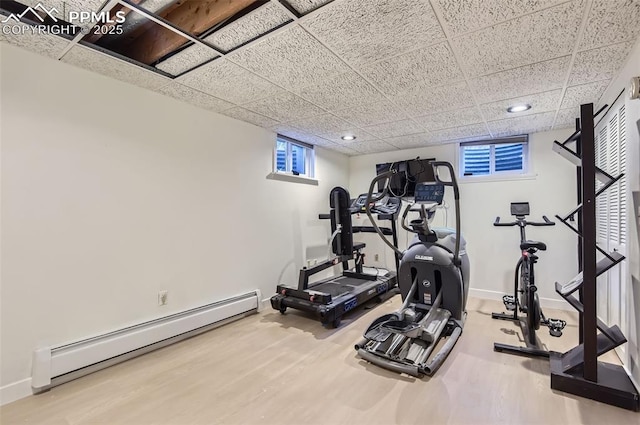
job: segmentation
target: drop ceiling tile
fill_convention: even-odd
[[[362,128],[367,132],[378,138],[387,138],[424,132],[426,130],[417,124],[413,120],[407,119],[405,120],[381,124]]]
[[[5,24],[1,24],[0,29],[6,25],[17,28],[15,31],[19,34],[5,34],[0,30],[0,42],[5,42],[30,51],[53,58],[57,59],[69,42],[63,38],[48,34],[40,35],[34,35],[29,25],[11,21],[9,21]],[[7,16],[0,14],[0,21],[7,19]]]
[[[174,0],[144,0],[138,3],[138,4],[143,7],[147,10],[153,12],[157,12],[161,10],[163,8],[174,2]]]
[[[324,5],[325,4],[329,3],[334,0],[287,0],[287,3],[293,7],[296,11],[302,15],[306,14]]]
[[[62,61],[103,75],[129,83],[142,87],[154,90],[168,84],[171,80],[155,73],[103,53],[78,45],[76,45],[64,55]]]
[[[159,89],[158,92],[201,108],[210,110],[215,112],[219,112],[234,107],[234,104],[198,91],[186,86],[184,86],[176,82],[173,82]]]
[[[379,140],[375,140],[371,141],[366,141],[356,142],[346,145],[351,149],[353,149],[359,152],[364,154],[384,152],[393,151],[397,150],[397,148],[383,141]]]
[[[343,130],[348,130],[353,125],[331,114],[323,114],[307,118],[295,120],[288,123],[290,125],[312,134],[321,135],[322,133],[335,132],[339,132]]]
[[[616,76],[617,72],[625,62],[633,45],[633,42],[624,42],[609,46],[577,53],[569,80],[569,85],[571,86],[594,81],[610,79]]]
[[[545,10],[455,38],[453,42],[457,51],[465,53],[460,55],[461,63],[469,76],[478,76],[514,68],[571,54],[576,40],[584,6],[582,0],[575,0]]]
[[[260,77],[224,59],[218,59],[176,78],[180,83],[236,104],[242,104],[265,98],[278,96],[283,90]]]
[[[445,36],[428,0],[417,0],[402,2],[395,0],[354,0],[350,1],[339,1],[325,7],[302,24],[315,36],[348,63],[354,66],[360,66],[388,56],[413,49],[417,46],[431,45],[445,40]]]
[[[352,107],[359,105],[375,103],[384,100],[384,96],[364,79],[354,72],[349,70],[349,72],[324,79],[321,79],[309,86],[299,89],[299,95],[321,107],[331,111]]]
[[[357,142],[372,141],[378,139],[372,135],[361,129],[350,127],[343,130],[337,131],[330,131],[322,132],[318,133],[319,136],[328,140],[335,143],[350,144]],[[356,136],[356,141],[346,141],[341,138],[346,135]]]
[[[426,115],[473,106],[474,102],[469,93],[468,85],[464,82],[460,82],[455,84],[433,88],[422,88],[407,92],[390,95],[391,100],[407,111],[410,116],[421,116]]]
[[[365,126],[401,120],[407,118],[407,113],[390,102],[385,100],[371,104],[358,104],[348,109],[335,111],[334,114],[358,126]]]
[[[579,50],[584,50],[591,49],[629,40],[635,40],[640,34],[640,1],[632,1],[594,0],[589,15]]]
[[[235,108],[228,109],[222,112],[221,113],[230,117],[262,127],[271,127],[278,123],[272,119],[240,107],[233,107]]]
[[[265,36],[262,40],[227,56],[228,59],[283,87],[295,91],[331,76],[347,72],[349,68],[332,53],[298,25],[293,25],[289,28],[273,35]]]
[[[55,17],[69,22],[69,12],[73,11],[76,12],[98,12],[105,2],[104,0],[20,0],[20,3],[31,7],[35,7],[39,4],[41,4],[47,8],[51,13]]]
[[[569,108],[567,109],[563,109],[559,110],[556,119],[555,123],[553,127],[554,129],[569,128],[575,129],[575,121],[579,116],[579,111],[575,108]]]
[[[157,68],[174,76],[181,74],[218,56],[218,54],[212,49],[199,44],[192,44],[192,45],[182,50],[156,65]]]
[[[482,123],[462,126],[431,132],[433,142],[456,141],[465,141],[473,139],[474,140],[484,139],[490,137],[487,125]]]
[[[224,51],[228,51],[260,36],[292,20],[282,7],[272,2],[271,2],[264,5],[209,35],[203,40]]]
[[[386,139],[384,141],[400,149],[406,149],[422,147],[432,144],[433,140],[431,133],[426,133],[417,134]]]
[[[545,112],[543,113],[530,115],[514,118],[488,122],[488,126],[493,137],[502,137],[514,135],[528,134],[538,132],[547,131],[551,128],[555,116],[555,112]]]
[[[454,35],[474,31],[481,28],[498,24],[498,23],[560,3],[565,0],[466,0],[462,1],[458,0],[435,0],[434,2],[440,10],[445,24],[450,34]]]
[[[282,122],[290,122],[297,119],[318,115],[325,114],[326,111],[310,103],[296,95],[286,92],[282,93],[274,97],[265,98],[260,100],[241,105],[245,108]]]
[[[527,115],[537,114],[548,111],[554,111],[557,109],[561,99],[562,89],[551,91],[504,100],[484,104],[480,106],[481,111],[486,120],[492,121],[517,117]],[[518,104],[526,104],[531,105],[531,109],[522,112],[514,113],[507,112],[507,107]]]
[[[67,22],[70,22],[74,25],[88,29],[92,27],[96,20],[92,19],[83,20],[83,22],[75,18],[72,23],[69,15],[70,12],[98,12],[103,6],[105,2],[104,0],[20,0],[20,3],[35,8],[39,3],[46,8],[50,15]]]
[[[561,104],[560,109],[573,108],[579,113],[579,107],[581,104],[592,103],[596,104],[611,81],[608,80],[600,81],[566,88],[564,97]]]
[[[329,149],[339,152],[348,156],[355,156],[360,154],[359,152],[347,146],[339,145],[336,144]]]
[[[416,117],[415,120],[429,130],[437,130],[473,124],[484,121],[477,107],[471,107],[424,116]]]
[[[570,56],[563,57],[537,63],[472,79],[470,83],[479,102],[486,103],[502,99],[508,99],[523,95],[542,92],[563,87],[570,64]]]
[[[289,138],[314,145],[319,146],[333,146],[336,144],[328,140],[315,135],[306,133],[302,130],[285,124],[278,124],[270,128],[278,134],[289,137]]]
[[[363,67],[362,72],[373,84],[389,95],[414,90],[420,88],[442,85],[463,79],[461,71],[447,42],[415,51],[370,65]]]

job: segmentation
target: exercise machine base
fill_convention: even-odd
[[[594,382],[584,379],[582,367],[578,367],[568,372],[562,372],[562,353],[550,352],[551,388],[560,391],[587,398],[633,411],[640,411],[640,396],[622,366],[599,362],[597,366],[598,382]]]
[[[520,355],[524,356],[533,357],[549,358],[549,352],[545,350],[541,349],[525,347],[515,346],[504,344],[498,343],[494,343],[494,351],[499,352],[504,352],[510,354]]]
[[[385,276],[380,276],[373,279],[359,275],[360,279],[344,276],[333,277],[313,284],[308,290],[301,290],[280,285],[277,288],[277,294],[270,298],[272,308],[284,313],[287,308],[291,308],[311,313],[319,319],[324,326],[337,328],[340,324],[342,316],[353,309],[387,293],[396,287],[397,283],[396,273],[390,272]]]

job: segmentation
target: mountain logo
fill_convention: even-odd
[[[36,16],[39,21],[43,23],[45,22],[45,17],[42,16],[47,15],[55,22],[59,22],[55,15],[60,13],[55,7],[48,9],[40,3],[39,3],[32,7],[27,7],[22,13],[15,15],[17,14],[12,13],[7,17],[0,22],[4,24],[8,22],[12,19],[17,22],[21,22],[21,20],[26,14],[31,13]]]

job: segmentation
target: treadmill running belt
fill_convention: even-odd
[[[344,294],[349,293],[351,288],[339,283],[331,282],[326,282],[316,286],[314,286],[309,290],[330,294],[332,298],[336,298]]]

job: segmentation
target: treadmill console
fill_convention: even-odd
[[[401,205],[400,199],[393,197],[385,196],[372,205],[371,212],[374,214],[389,214],[394,215],[399,212]],[[361,194],[352,202],[351,207],[353,213],[364,213],[366,204],[367,194]]]
[[[415,203],[424,203],[433,204],[431,203],[441,204],[443,200],[445,190],[443,184],[425,183],[421,183],[416,185],[415,194]]]

